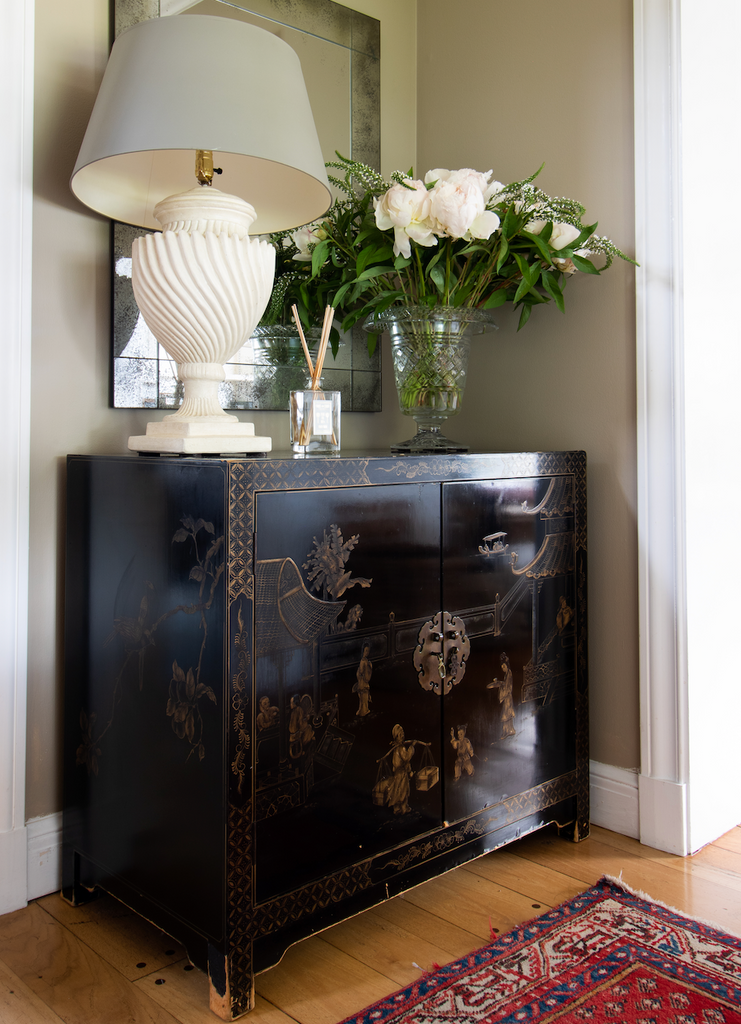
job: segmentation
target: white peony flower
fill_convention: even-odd
[[[491,171],[485,174],[467,169],[449,172],[438,169],[425,176],[432,181],[438,176],[437,183],[430,192],[432,217],[437,231],[455,238],[474,238],[487,239],[499,226],[499,217],[491,211],[487,211],[483,188],[486,188]]]
[[[294,255],[293,260],[301,262],[311,262],[312,256],[309,246],[326,239],[327,235],[320,222],[315,222],[298,229],[290,234],[291,241],[299,250],[298,254]]]
[[[406,178],[404,184],[394,184],[382,197],[374,199],[375,220],[378,227],[382,230],[394,229],[395,239],[393,251],[395,256],[400,254],[406,258],[411,257],[411,240],[423,246],[435,246],[437,242],[430,218],[430,195],[423,182]]]

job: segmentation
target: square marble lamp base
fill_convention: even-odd
[[[183,420],[175,423],[172,417],[159,422],[148,422],[145,435],[131,436],[128,440],[128,448],[133,451],[156,454],[202,455],[269,453],[272,449],[272,438],[255,435],[254,424],[241,422],[231,417],[215,417],[213,422]]]

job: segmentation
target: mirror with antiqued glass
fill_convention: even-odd
[[[337,151],[380,169],[380,22],[328,0],[199,0],[114,0],[116,34],[138,21],[150,17],[201,14],[235,18],[271,31],[289,44],[299,55],[324,157],[329,161]],[[182,396],[174,363],[152,336],[138,312],[131,286],[131,248],[133,239],[145,231],[115,222],[113,226],[113,340],[111,387],[113,407],[176,409]],[[297,339],[266,336],[250,338],[225,368],[226,378],[219,391],[223,407],[234,410],[287,410],[289,390],[305,386],[304,359]],[[342,411],[380,411],[380,348],[369,358],[365,332],[357,328],[343,337],[336,358],[328,357],[323,375],[324,387],[342,392]],[[214,94],[218,98],[218,69],[213,70]]]

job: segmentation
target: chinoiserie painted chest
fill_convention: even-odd
[[[194,963],[209,971],[212,1009],[229,1020],[252,1008],[254,974],[276,964],[289,944],[551,821],[578,840],[588,833],[586,471],[583,452],[394,457],[386,454],[261,458],[69,457],[67,531],[64,894],[77,903],[97,887],[112,893],[185,944]]]

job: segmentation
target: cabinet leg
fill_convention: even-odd
[[[208,953],[209,995],[211,1011],[222,1020],[231,1021],[242,1016],[254,1008],[255,1001],[254,984],[254,976],[250,970],[238,969],[230,956],[226,956],[209,944]]]
[[[61,895],[64,900],[74,906],[80,906],[95,900],[99,894],[97,888],[91,889],[87,888],[81,884],[81,858],[79,853],[63,846],[62,863],[62,884]]]

